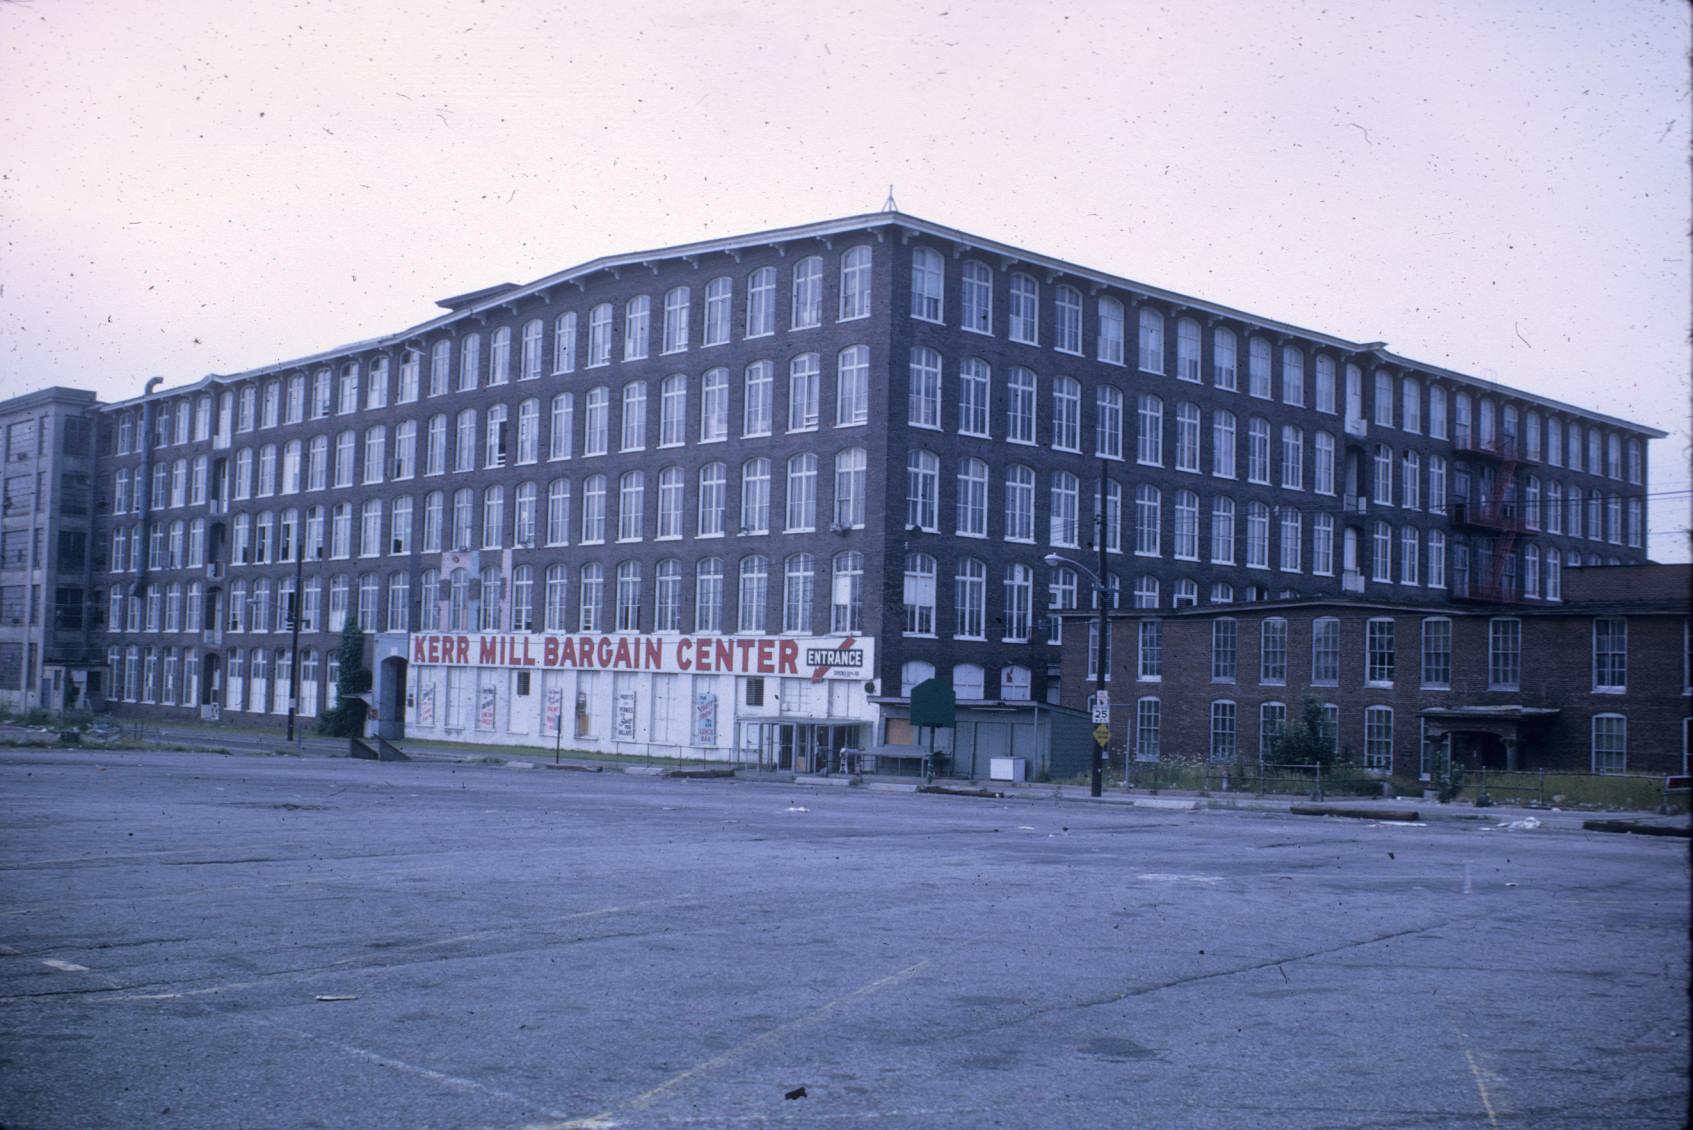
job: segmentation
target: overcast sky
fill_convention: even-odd
[[[1385,340],[1394,351],[1663,428],[1653,456],[1652,553],[1685,561],[1689,474],[1689,10],[1683,2],[1099,3],[587,3],[517,0],[451,4],[0,1],[0,393],[58,384],[93,388],[112,400],[137,394],[151,373],[174,384],[287,359],[423,321],[438,298],[506,280],[523,282],[592,257],[876,210],[892,182],[901,210],[967,231],[1352,340]]]

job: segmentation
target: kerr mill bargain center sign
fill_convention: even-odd
[[[411,636],[407,655],[412,665],[477,668],[712,674],[807,678],[816,683],[828,678],[867,680],[874,676],[873,640],[852,636],[819,638],[718,636],[416,633]]]

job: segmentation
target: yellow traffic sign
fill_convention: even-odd
[[[1096,742],[1100,747],[1104,747],[1107,743],[1111,733],[1110,729],[1107,725],[1101,724],[1094,727],[1092,733]]]

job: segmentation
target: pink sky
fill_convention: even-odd
[[[432,315],[434,299],[503,280],[524,281],[596,256],[878,209],[892,181],[902,210],[978,234],[1353,340],[1386,340],[1394,351],[1666,429],[1653,454],[1652,553],[1686,561],[1689,472],[1689,15],[1684,3],[1074,4],[995,3],[679,4],[167,4],[30,0],[0,4],[0,393],[64,384],[132,397],[152,373],[172,384],[261,365],[401,328]]]

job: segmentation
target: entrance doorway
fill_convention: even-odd
[[[742,748],[755,750],[758,767],[762,769],[803,773],[846,772],[848,754],[862,752],[863,726],[804,722],[747,723],[750,733]]]
[[[407,660],[397,656],[390,656],[382,661],[380,668],[380,682],[377,703],[377,730],[380,737],[389,741],[399,741],[405,737],[405,713],[407,698]]]

